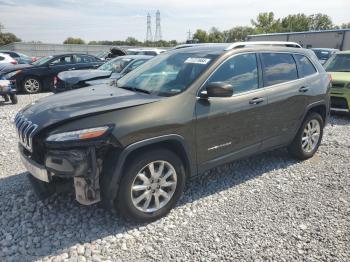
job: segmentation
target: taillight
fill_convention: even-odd
[[[332,80],[332,76],[329,72],[328,74],[328,77],[331,82]]]
[[[10,62],[11,64],[16,65],[18,63],[16,62],[18,61],[14,60]]]
[[[32,62],[36,62],[37,60],[37,58],[35,57],[33,57],[31,58]]]

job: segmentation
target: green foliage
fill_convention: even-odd
[[[193,39],[197,39],[199,43],[207,43],[209,40],[208,34],[205,30],[197,29],[197,30],[193,35]]]
[[[334,27],[333,23],[331,19],[328,15],[319,13],[318,14],[314,14],[310,16],[309,17],[309,30],[324,30],[331,29]]]
[[[252,24],[255,28],[256,33],[260,34],[261,33],[267,33],[280,32],[281,30],[281,23],[280,19],[277,19],[277,21],[274,17],[274,13],[272,12],[267,12],[265,13],[259,13],[257,17],[256,21],[252,19],[251,22]]]
[[[255,29],[251,27],[245,26],[237,26],[227,30],[223,31],[225,42],[234,42],[245,41],[247,36],[255,33]]]
[[[286,17],[282,18],[281,23],[281,31],[284,32],[296,32],[307,31],[309,30],[310,18],[304,14],[300,13],[298,14],[289,15]]]
[[[69,37],[62,43],[65,44],[85,44],[85,41],[80,38],[77,38]]]
[[[21,39],[19,38],[15,35],[11,33],[5,33],[2,31],[4,28],[4,27],[0,22],[0,46],[8,44],[15,42],[21,42]]]
[[[11,33],[0,33],[0,46],[16,42],[21,42],[21,39],[19,38],[15,35]]]

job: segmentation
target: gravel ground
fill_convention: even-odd
[[[86,207],[75,202],[73,193],[59,196],[56,195],[45,201],[39,201],[31,190],[27,180],[25,170],[19,161],[16,146],[16,137],[11,121],[19,109],[37,98],[48,94],[20,96],[18,106],[0,104],[0,261],[152,261],[156,260],[197,261],[216,261],[220,260],[259,261],[263,260],[286,261],[304,260],[309,261],[349,261],[350,253],[350,175],[349,168],[350,148],[349,116],[333,116],[326,129],[323,142],[317,155],[313,158],[304,162],[298,162],[290,158],[285,150],[278,150],[232,163],[212,170],[200,178],[194,179],[189,185],[178,206],[166,217],[150,224],[139,225],[126,223],[116,213],[105,211],[98,205]]]

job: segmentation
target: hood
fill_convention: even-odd
[[[331,74],[332,78],[332,80],[338,82],[342,82],[346,83],[350,82],[350,72],[327,72]]]
[[[50,125],[91,114],[101,113],[107,111],[116,110],[150,103],[161,100],[163,97],[159,97],[137,92],[135,92],[107,85],[100,85],[98,86],[88,87],[49,96],[41,99],[27,106],[20,111],[21,114],[30,121],[38,125],[40,130]]]
[[[0,75],[4,75],[5,74],[13,71],[20,70],[33,67],[32,65],[28,64],[19,64],[15,65],[9,64],[11,65],[6,64],[5,66],[1,66],[0,69]]]
[[[118,73],[114,73],[108,78],[102,78],[90,80],[86,81],[85,84],[89,86],[96,85],[106,84],[110,84],[112,82],[119,79],[122,75]]]
[[[112,73],[111,71],[97,70],[74,70],[70,71],[65,71],[58,74],[58,78],[63,81],[70,85],[73,85],[78,83],[82,81],[97,79],[102,78],[108,78],[110,77]]]

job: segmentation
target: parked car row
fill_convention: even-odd
[[[107,208],[116,208],[128,219],[144,222],[157,219],[167,214],[176,204],[184,189],[186,180],[216,166],[258,153],[281,147],[287,147],[292,156],[302,160],[312,157],[317,151],[322,139],[323,130],[329,114],[331,79],[312,51],[301,48],[293,48],[271,42],[263,45],[249,43],[205,45],[175,49],[153,58],[118,80],[116,85],[103,84],[70,91],[46,97],[21,110],[15,117],[15,123],[19,136],[19,148],[21,160],[30,173],[30,181],[41,196],[53,194],[58,185],[74,185],[77,202],[86,205],[102,202]],[[109,75],[114,64],[123,65],[125,56],[105,64]],[[61,73],[58,78],[65,78],[66,85],[70,83],[69,73]],[[84,78],[82,70],[75,78]]]
[[[103,64],[95,70],[83,70],[65,71],[60,73],[55,77],[54,82],[54,86],[53,90],[55,93],[69,90],[93,85],[104,84],[120,78],[138,67],[147,61],[152,58],[152,56],[140,55],[128,55],[115,58]]]
[[[105,82],[117,79],[131,71],[151,58],[155,55],[162,52],[164,50],[148,49],[152,56],[148,55],[141,55],[146,49],[132,49],[132,53],[141,53],[138,55],[127,55],[128,53],[119,48],[112,48],[109,53],[105,54],[103,60],[95,56],[77,53],[62,54],[43,57],[29,64],[19,64],[7,54],[3,54],[9,62],[15,65],[0,67],[0,76],[15,82],[18,92],[22,92],[30,94],[51,90],[57,92],[95,84],[102,83],[101,79],[105,79]],[[99,69],[91,71],[84,71],[87,69]],[[70,72],[74,70],[79,70],[76,72]],[[62,84],[63,79],[66,83]],[[58,75],[62,72],[66,73]]]

